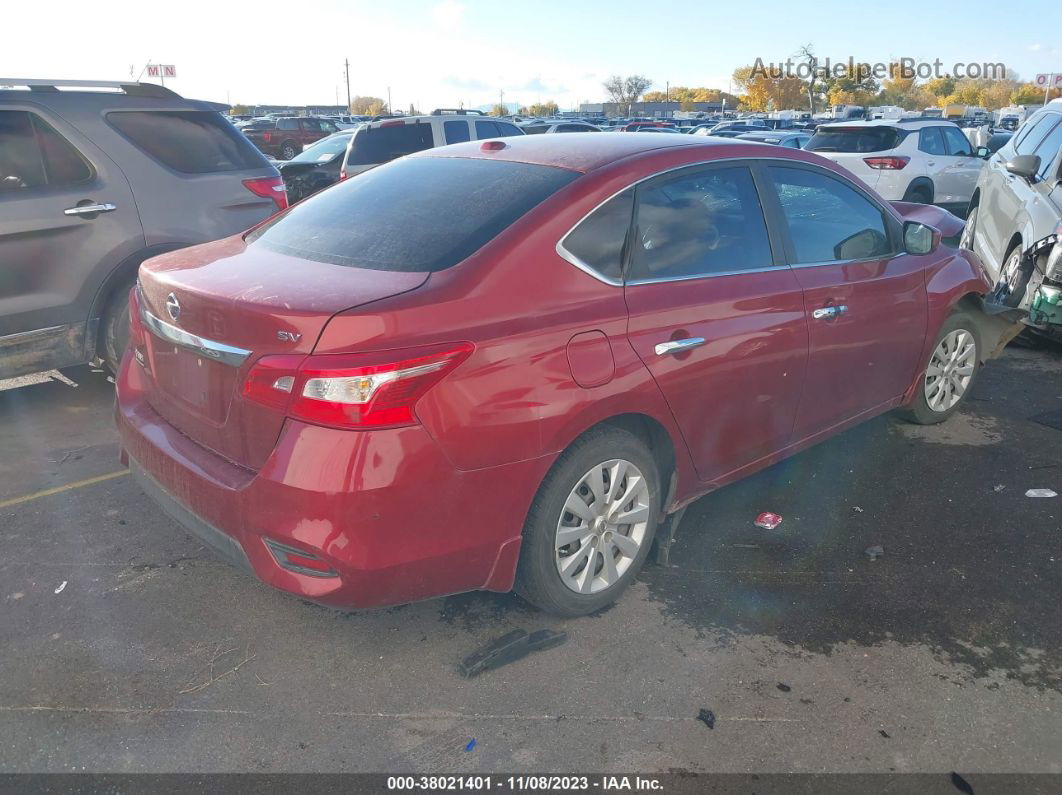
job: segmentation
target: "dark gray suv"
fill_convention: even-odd
[[[127,295],[140,263],[153,255],[239,233],[288,205],[280,175],[251,143],[220,115],[226,105],[185,99],[165,88],[152,84],[0,79],[0,379],[83,363],[98,357],[116,370],[127,340]]]

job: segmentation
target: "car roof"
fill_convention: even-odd
[[[585,173],[636,155],[671,147],[734,147],[735,143],[730,139],[713,140],[705,136],[692,137],[687,135],[643,135],[632,134],[609,136],[548,135],[516,136],[490,140],[504,142],[505,148],[496,150],[483,150],[484,140],[475,141],[426,150],[416,153],[412,157],[457,157],[502,160],[557,167]]]
[[[844,128],[858,128],[881,127],[911,129],[917,129],[928,126],[956,126],[951,120],[930,118],[928,119],[890,119],[837,121],[818,125],[817,129]]]

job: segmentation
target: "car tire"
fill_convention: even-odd
[[[112,375],[116,375],[129,340],[129,292],[135,283],[135,279],[121,284],[113,291],[106,304],[101,320],[98,345],[98,354]]]
[[[931,204],[933,198],[928,188],[922,185],[909,187],[903,199],[906,202],[921,204]]]
[[[299,147],[294,142],[288,141],[282,144],[280,151],[280,159],[285,160],[290,160],[300,153]]]
[[[561,454],[541,484],[527,517],[515,582],[516,593],[544,612],[571,617],[589,614],[614,602],[636,576],[649,553],[660,514],[660,479],[657,463],[645,443],[635,434],[617,427],[601,426],[586,433]],[[636,522],[618,523],[609,520],[618,517],[638,518]],[[583,504],[576,513],[569,510],[579,500]]]
[[[1032,275],[1032,265],[1022,267],[1022,252],[1021,243],[1016,243],[1005,257],[1004,262],[996,288],[997,294],[1001,303],[1009,307],[1017,307],[1022,302]]]
[[[933,345],[928,362],[911,403],[899,412],[903,417],[913,423],[923,425],[937,424],[946,420],[967,400],[980,368],[981,354],[981,342],[976,323],[970,315],[964,312],[955,312],[944,322]],[[972,343],[972,350],[965,352]]]
[[[976,230],[975,228],[978,215],[978,206],[974,206],[968,212],[964,228],[959,241],[959,247],[970,251],[974,251],[974,242]]]

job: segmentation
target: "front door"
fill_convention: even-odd
[[[868,194],[826,170],[811,165],[770,165],[765,168],[772,185],[785,232],[787,257],[804,292],[810,344],[806,384],[795,423],[794,440],[801,440],[865,413],[871,413],[904,394],[918,370],[927,328],[926,258],[902,253],[899,226]]]
[[[83,341],[85,324],[102,280],[113,267],[144,246],[143,233],[130,188],[121,171],[106,156],[58,119],[47,120],[31,109],[0,109],[0,337],[48,330],[58,338],[68,339],[73,349]],[[57,358],[64,358],[58,347],[52,347]],[[78,349],[67,352],[76,359]]]
[[[628,335],[632,346],[653,375],[671,409],[702,479],[713,482],[786,446],[791,436],[807,360],[807,332],[801,288],[792,272],[772,248],[753,175],[747,165],[729,164],[689,167],[638,185],[625,291],[629,315]]]

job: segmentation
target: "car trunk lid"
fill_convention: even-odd
[[[347,267],[303,259],[259,247],[249,250],[239,236],[153,258],[141,266],[139,282],[142,321],[147,328],[147,357],[154,384],[148,399],[153,408],[179,431],[228,459],[256,470],[271,453],[283,423],[283,416],[241,398],[241,386],[251,366],[260,356],[281,354],[304,355],[310,353],[324,326],[335,313],[415,289],[428,280],[425,272],[393,272]]]

